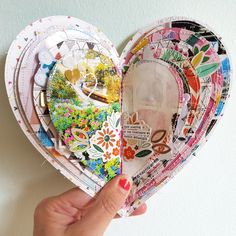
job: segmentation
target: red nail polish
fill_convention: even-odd
[[[129,180],[125,178],[121,178],[119,181],[119,182],[120,188],[121,186],[124,190],[128,191],[130,189],[131,185]]]

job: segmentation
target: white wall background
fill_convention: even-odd
[[[185,16],[192,17],[207,23],[221,35],[231,54],[234,72],[236,69],[236,0],[200,0],[196,1],[192,0],[104,0],[42,0],[38,1],[28,0],[1,0],[0,7],[0,124],[0,236],[25,236],[32,235],[32,214],[37,203],[44,197],[60,193],[72,187],[71,183],[56,172],[48,163],[41,166],[44,160],[22,133],[10,109],[5,91],[3,73],[6,52],[11,42],[20,30],[29,23],[39,18],[56,14],[71,15],[82,19],[100,27],[105,34],[114,42],[120,53],[128,38],[138,29],[158,19],[169,16]],[[208,142],[193,160],[170,182],[153,197],[148,202],[148,212],[143,216],[113,221],[105,235],[124,236],[129,235],[143,236],[236,236],[236,117],[236,82],[233,80],[232,96],[225,111],[225,115]]]

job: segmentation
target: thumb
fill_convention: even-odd
[[[126,175],[119,175],[112,180],[107,184],[105,186],[102,190],[98,195],[93,205],[89,210],[89,212],[85,215],[83,219],[83,223],[87,225],[87,227],[92,227],[95,235],[102,235],[110,222],[116,214],[119,209],[123,206],[132,186],[132,182],[131,178]]]

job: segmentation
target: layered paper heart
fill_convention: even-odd
[[[93,197],[107,182],[120,173],[126,173],[132,176],[134,185],[124,207],[120,211],[120,215],[128,215],[153,194],[180,170],[186,162],[207,139],[210,132],[222,115],[222,111],[229,94],[231,71],[228,55],[220,37],[203,25],[184,18],[170,18],[159,21],[144,29],[137,32],[127,45],[119,58],[116,48],[98,28],[75,18],[64,16],[53,16],[36,21],[25,28],[17,37],[10,47],[6,61],[5,80],[10,103],[19,124],[31,142],[46,159],[65,176]]]

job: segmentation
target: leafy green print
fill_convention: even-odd
[[[151,152],[152,154],[152,151],[147,149],[146,149],[144,150],[143,150],[135,154],[136,157],[141,158],[146,156],[150,154]]]
[[[205,56],[202,61],[202,63],[203,63],[207,62],[210,58],[206,56]]]
[[[219,63],[213,63],[211,64],[207,64],[200,66],[196,69],[196,71],[199,77],[205,77],[211,74],[217,70],[219,66]]]
[[[103,149],[98,146],[99,145],[94,144],[93,143],[94,148],[98,151],[103,153],[105,151],[101,150]]]
[[[124,66],[123,69],[124,73],[126,73],[128,71],[129,67],[130,66]]]
[[[195,46],[194,49],[194,55],[198,54],[199,52],[199,50],[197,46]]]
[[[116,112],[120,112],[120,103],[118,102],[116,102],[111,105],[113,110]]]
[[[105,180],[108,181],[115,177],[116,175],[120,174],[120,158],[114,158],[109,161],[105,163],[104,170],[105,168],[105,173],[107,173],[106,177],[105,175]]]
[[[139,57],[136,57],[133,62],[133,64],[134,64],[140,61]]]
[[[193,52],[194,50],[194,55],[197,55],[200,51],[204,52],[204,53],[208,51],[207,50],[211,47],[209,46],[211,45],[207,44],[203,46],[200,50],[199,52],[199,50],[197,46],[194,47]],[[206,55],[205,57],[203,53],[203,55],[204,56],[201,62],[202,63],[208,62],[207,61],[211,58],[207,56]]]
[[[168,49],[166,49],[162,57],[162,58],[164,61],[168,61],[171,59],[169,58],[173,58],[175,61],[184,61],[183,55],[180,53],[174,50]]]
[[[116,127],[118,127],[120,122],[120,118],[119,118],[116,123]]]
[[[166,51],[165,49],[164,55],[163,53],[162,59],[166,61],[170,59],[171,55],[171,52],[168,48]]]
[[[196,34],[194,35],[190,35],[190,36],[186,41],[186,43],[192,46],[194,46],[197,42],[199,40],[199,36]]]
[[[205,52],[209,49],[210,45],[208,44],[204,45],[201,49],[201,51]]]
[[[73,101],[69,101],[66,103],[60,103],[52,105],[52,109],[50,110],[52,118],[53,123],[55,127],[60,133],[64,133],[67,129],[71,127],[78,128],[82,129],[88,133],[89,137],[91,137],[93,133],[94,134],[96,130],[101,129],[103,122],[106,121],[108,116],[110,116],[113,110],[111,107],[98,108],[93,105],[90,105],[82,110],[83,109],[81,109],[75,105],[69,103],[72,102],[73,104]],[[67,133],[63,135],[65,136],[69,136],[71,134]]]

